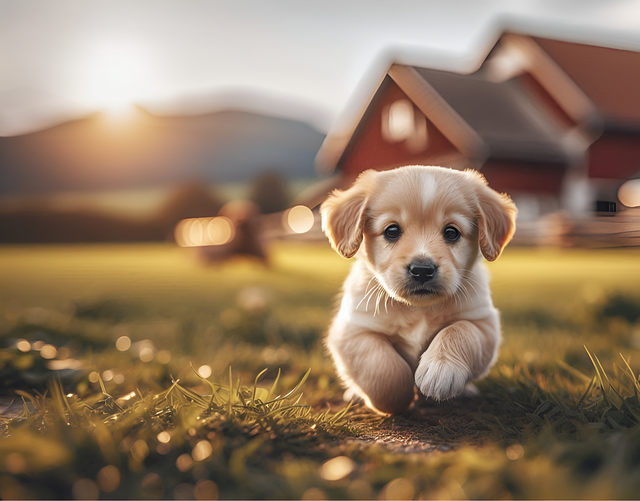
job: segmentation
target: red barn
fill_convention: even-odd
[[[551,200],[551,208],[590,209],[595,198],[613,201],[621,183],[640,171],[640,94],[632,87],[640,78],[640,54],[635,52],[506,33],[501,37],[476,71],[470,74],[462,74],[421,67],[395,64],[391,66],[355,122],[348,127],[341,123],[342,134],[329,133],[318,155],[318,167],[325,172],[339,171],[347,184],[366,168],[387,169],[406,164],[429,164],[479,169],[495,189],[523,197]]]

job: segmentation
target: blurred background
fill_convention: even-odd
[[[0,0],[0,449],[0,498],[97,499],[101,491],[122,499],[306,498],[397,499],[463,496],[473,498],[630,498],[638,493],[637,377],[625,390],[619,356],[636,369],[640,350],[640,0],[321,1],[59,1]],[[495,189],[511,194],[519,209],[516,236],[499,260],[490,264],[493,300],[501,312],[504,336],[499,360],[486,380],[472,421],[461,419],[469,402],[425,405],[402,430],[357,408],[346,416],[350,427],[369,422],[367,444],[384,442],[396,432],[401,446],[409,435],[426,451],[487,438],[495,442],[495,461],[453,450],[434,459],[478,466],[478,485],[443,467],[414,467],[384,461],[370,474],[378,450],[361,456],[349,441],[340,452],[353,458],[339,484],[321,466],[337,452],[319,429],[330,430],[335,444],[365,428],[329,429],[324,412],[344,409],[342,389],[322,341],[350,263],[331,250],[320,229],[318,207],[331,189],[348,187],[363,169],[390,169],[407,163],[478,169]],[[253,380],[264,397],[265,388],[292,389],[311,367],[301,402],[318,414],[311,429],[274,421],[256,435],[245,419],[221,417],[216,429],[203,428],[199,410],[161,398],[176,381],[202,394],[212,391],[201,378],[229,382],[242,400]],[[600,404],[586,345],[615,374],[614,383],[633,408],[627,417]],[[65,409],[44,405],[47,390],[97,424],[95,441],[67,426]],[[548,418],[570,416],[548,441],[549,449],[527,446]],[[143,426],[119,418],[146,399],[162,410]],[[520,461],[524,448],[541,451],[538,466]],[[503,405],[526,386],[533,391],[508,409]],[[40,434],[44,422],[59,423],[59,434]],[[540,417],[558,399],[575,414],[555,409]],[[102,440],[105,422],[115,438],[113,447]]]
[[[359,172],[368,168],[386,169],[411,162],[480,169],[497,190],[510,192],[521,210],[515,244],[599,246],[638,244],[638,230],[633,207],[640,205],[640,96],[633,85],[640,73],[640,6],[635,1],[593,2],[421,2],[296,5],[286,2],[197,3],[186,6],[172,2],[56,2],[0,2],[0,239],[1,243],[175,241],[182,246],[225,246],[200,252],[209,260],[243,251],[261,258],[265,240],[311,231],[307,238],[320,239],[319,228],[305,209],[283,213],[297,205],[313,210],[331,188],[347,186]]]

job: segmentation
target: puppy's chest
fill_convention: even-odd
[[[386,322],[386,333],[394,342],[399,343],[406,344],[408,348],[422,352],[437,333],[443,328],[455,320],[451,315],[441,312],[431,312],[420,309],[413,310],[407,307],[404,312],[398,312],[394,315],[389,315]]]

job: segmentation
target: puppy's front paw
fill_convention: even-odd
[[[348,402],[352,401],[357,402],[359,402],[363,400],[363,399],[360,395],[354,388],[350,387],[344,391],[343,397],[343,401]]]
[[[462,393],[467,383],[471,378],[471,371],[458,362],[439,357],[430,357],[425,353],[421,359],[415,374],[415,381],[417,386],[424,395],[439,401],[455,397]]]

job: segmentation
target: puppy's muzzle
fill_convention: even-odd
[[[409,273],[414,280],[422,284],[423,284],[433,279],[437,272],[438,267],[432,260],[428,259],[429,260],[414,260],[408,267]]]

